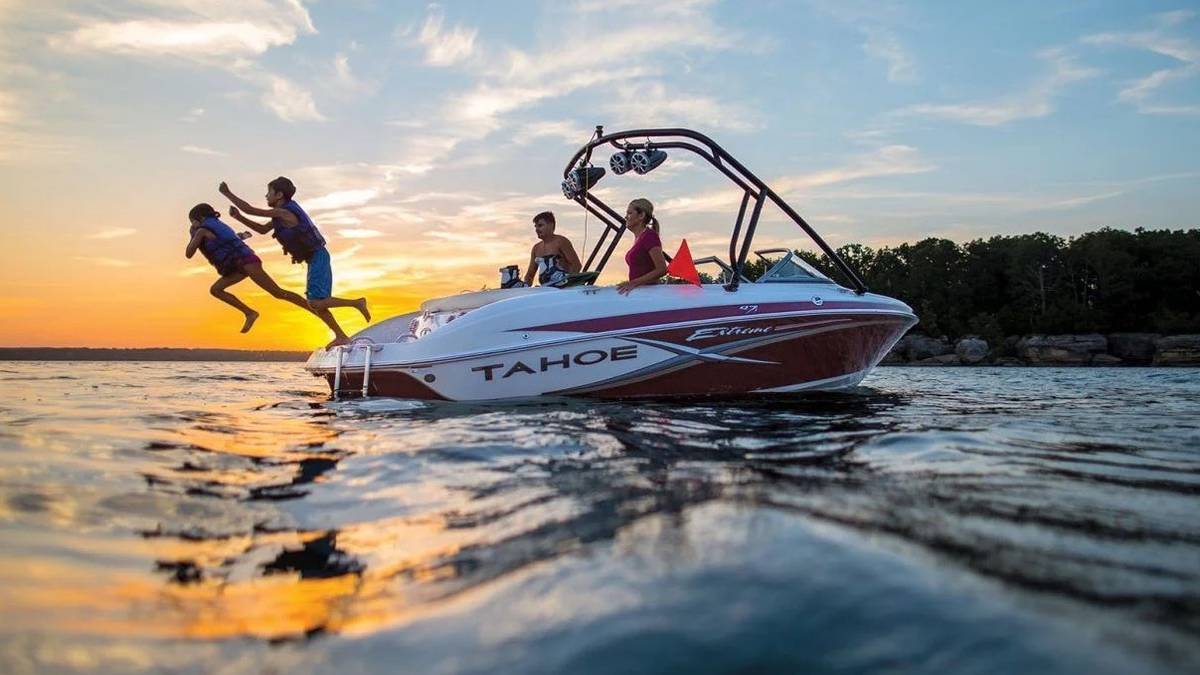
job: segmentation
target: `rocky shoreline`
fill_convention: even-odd
[[[998,344],[990,345],[987,340],[977,336],[967,336],[953,342],[944,336],[936,338],[920,334],[908,334],[897,343],[880,365],[943,366],[1200,366],[1200,335],[1164,335],[1148,333],[1116,333],[1107,335],[1098,334],[1010,336]]]

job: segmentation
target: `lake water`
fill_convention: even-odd
[[[878,369],[854,393],[770,399],[621,403],[559,400],[517,405],[426,404],[392,400],[329,402],[324,385],[293,364],[0,362],[0,672],[412,672],[416,673],[861,672],[969,673],[1196,672],[1200,667],[1200,371],[1159,369]]]

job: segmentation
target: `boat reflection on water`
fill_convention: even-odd
[[[308,485],[326,477],[346,455],[327,416],[309,416],[305,434],[291,428],[288,435],[311,437],[303,449],[268,446],[261,437],[235,437],[218,450],[193,441],[168,449],[181,459],[173,468],[145,474],[152,491],[232,501],[253,508],[256,518],[239,529],[207,527],[204,521],[164,525],[142,533],[156,552],[157,568],[166,583],[136,601],[153,609],[152,633],[195,638],[253,637],[275,639],[309,636],[324,632],[366,633],[422,616],[496,579],[542,561],[581,552],[591,543],[612,539],[632,523],[652,514],[678,517],[690,506],[727,497],[754,502],[768,495],[755,487],[790,468],[837,473],[843,456],[871,432],[863,426],[864,415],[894,404],[897,396],[831,394],[807,398],[801,416],[764,399],[711,402],[688,407],[647,404],[631,415],[618,406],[559,401],[506,408],[451,403],[382,414],[342,409],[358,420],[417,428],[501,415],[515,425],[540,426],[539,434],[566,437],[591,434],[603,439],[600,452],[586,450],[542,459],[534,457],[497,468],[486,483],[438,486],[454,496],[448,509],[319,529],[288,529],[278,524],[287,518],[258,508],[264,503],[280,503],[306,496]],[[211,429],[198,425],[182,433],[187,439],[211,441]],[[820,420],[819,428],[796,425],[802,419]],[[437,460],[455,452],[429,449]],[[796,450],[802,436],[812,448]]]

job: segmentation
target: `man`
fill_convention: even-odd
[[[544,211],[533,217],[535,233],[539,240],[532,248],[530,262],[524,280],[526,286],[530,286],[536,273],[540,285],[555,285],[564,282],[569,274],[579,273],[583,267],[570,241],[564,236],[555,234],[556,219],[551,211]]]

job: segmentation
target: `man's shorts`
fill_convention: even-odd
[[[322,247],[314,253],[308,261],[307,275],[306,296],[308,300],[322,300],[332,296],[332,272],[330,256],[326,248]]]

